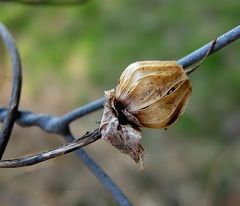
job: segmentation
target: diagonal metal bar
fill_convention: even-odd
[[[75,154],[80,157],[82,161],[86,164],[89,169],[99,180],[104,185],[106,189],[110,191],[114,198],[118,203],[119,205],[124,206],[130,206],[132,205],[126,196],[121,190],[118,185],[111,180],[111,179],[101,168],[83,149],[80,149],[75,151]],[[74,141],[74,137],[69,133],[64,136],[64,137],[67,142],[71,142]]]
[[[84,150],[81,149],[76,151],[76,153],[80,156],[82,160],[88,167],[91,171],[102,183],[112,194],[119,204],[119,205],[124,206],[129,206],[133,205],[131,204],[126,196],[119,188],[110,178],[95,162]]]
[[[3,121],[3,125],[1,129],[0,136],[0,159],[1,159],[8,143],[13,127],[15,121],[21,94],[22,75],[21,70],[21,62],[19,54],[14,41],[11,35],[3,24],[0,23],[0,35],[3,40],[6,47],[10,55],[12,66],[12,90],[8,108],[2,121]]]
[[[89,103],[66,114],[61,118],[62,123],[68,123],[68,124],[77,119],[89,113],[93,112],[102,108],[103,106],[104,100],[105,102],[105,97],[103,97],[95,101]]]

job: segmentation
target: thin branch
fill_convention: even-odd
[[[3,24],[0,23],[0,35],[3,40],[6,47],[10,56],[12,65],[12,79],[13,77],[12,86],[12,90],[8,108],[4,119],[3,120],[3,125],[1,129],[0,136],[0,159],[1,159],[8,143],[13,127],[14,123],[16,119],[17,112],[20,99],[21,91],[22,79],[21,62],[18,50],[13,39],[11,35]]]
[[[216,45],[217,39],[216,37],[211,43],[211,45],[208,50],[204,57],[198,62],[195,63],[195,64],[184,68],[186,74],[189,75],[193,72],[199,67],[200,67],[203,61],[210,55],[213,50],[215,45]]]
[[[87,133],[81,137],[66,144],[50,150],[45,152],[30,156],[21,158],[8,160],[4,160],[0,161],[0,168],[11,168],[29,166],[48,160],[65,154],[69,153],[94,142],[100,138],[101,136],[100,130],[98,128],[92,132],[88,133]]]
[[[63,0],[59,1],[39,0],[0,0],[0,2],[9,3],[14,3],[26,5],[31,6],[61,6],[74,6],[82,4],[87,2],[90,0]]]

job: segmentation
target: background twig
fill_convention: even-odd
[[[62,7],[69,6],[75,6],[81,4],[82,4],[89,1],[90,0],[64,0],[60,1],[38,0],[0,0],[0,2],[9,3],[14,3],[26,5],[33,6],[64,6]]]

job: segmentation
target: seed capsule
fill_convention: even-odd
[[[116,88],[116,94],[115,96],[116,102],[120,103],[127,111],[136,117],[142,126],[150,128],[164,128],[175,122],[183,111],[184,107],[188,101],[191,93],[191,87],[190,82],[181,65],[177,65],[175,61],[145,61],[134,63],[127,67],[121,76],[119,83]]]
[[[140,143],[141,136],[140,129],[142,127],[155,128],[166,128],[176,121],[182,113],[188,101],[191,94],[191,86],[189,78],[185,73],[181,65],[179,65],[174,61],[143,61],[141,62],[136,62],[128,66],[122,74],[118,83],[115,89],[105,92],[107,99],[104,108],[104,112],[100,126],[102,134],[102,138],[108,141],[122,152],[128,154],[137,162],[142,161],[144,151]]]

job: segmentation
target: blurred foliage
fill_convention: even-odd
[[[240,14],[240,5],[238,0],[204,1],[131,0],[101,1],[91,0],[78,6],[64,7],[30,6],[0,2],[0,19],[10,30],[15,38],[21,54],[23,65],[24,81],[21,107],[38,112],[62,114],[76,107],[102,96],[104,90],[114,87],[121,73],[128,64],[140,60],[177,60],[239,24]],[[136,205],[156,205],[235,206],[240,205],[239,186],[240,156],[239,152],[240,140],[240,97],[239,40],[208,58],[197,71],[191,74],[193,93],[186,112],[168,131],[144,130],[143,143],[147,151],[146,169],[141,173],[137,172],[133,162],[104,143],[97,143],[91,146],[89,151],[95,158],[117,182]],[[28,169],[12,170],[2,170],[0,177],[0,205],[96,205],[116,205],[112,198],[73,155]],[[17,128],[13,136],[8,155],[10,157],[22,155],[26,152],[32,152],[59,144],[58,138],[47,138],[37,129],[23,129]],[[73,131],[78,134],[96,126],[95,121],[99,121],[101,113],[96,113],[73,124]],[[6,55],[1,48],[1,58],[7,61],[0,62],[1,72],[1,85],[9,79],[10,72],[5,72],[5,67],[9,68]],[[1,87],[1,101],[6,102],[9,90]],[[28,138],[29,144],[24,145],[21,138]],[[18,149],[13,145],[19,145]]]

